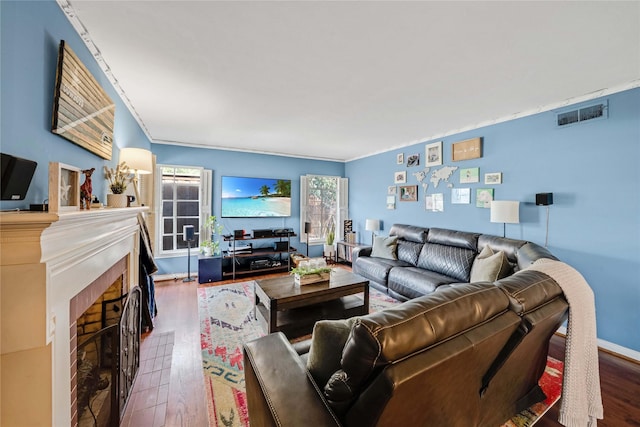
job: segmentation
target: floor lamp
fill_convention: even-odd
[[[132,148],[121,148],[119,157],[120,163],[124,163],[134,172],[134,176],[132,180],[136,199],[136,203],[138,206],[142,206],[139,190],[139,175],[144,174],[151,174],[153,169],[152,162],[152,155],[150,151],[142,148]]]
[[[519,201],[494,201],[496,200],[490,202],[490,221],[493,223],[503,223],[503,237],[506,237],[506,223],[519,223]]]
[[[546,223],[545,244],[546,248],[548,244],[549,220],[549,206],[553,204],[553,193],[536,193],[536,205],[541,206],[546,206]]]
[[[183,239],[187,242],[188,246],[188,276],[182,280],[185,282],[191,282],[195,280],[195,279],[191,277],[190,264],[191,257],[190,254],[191,244],[194,240],[195,237],[194,232],[194,225],[184,225],[183,228]]]
[[[365,229],[368,231],[372,231],[372,246],[374,242],[375,232],[380,230],[380,220],[376,219],[366,219],[365,225]]]
[[[304,225],[304,229],[306,240],[306,253],[307,259],[309,256],[309,234],[311,231],[311,223],[309,222],[305,222]]]

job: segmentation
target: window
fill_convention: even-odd
[[[160,182],[156,186],[159,190],[157,211],[157,229],[158,237],[156,241],[158,246],[157,255],[181,254],[186,251],[188,245],[183,236],[183,226],[193,224],[196,238],[191,247],[197,247],[200,235],[200,227],[204,222],[204,216],[210,213],[210,203],[208,203],[211,185],[211,172],[198,167],[159,165],[157,176]]]
[[[348,218],[347,206],[348,202],[348,179],[330,176],[309,175],[301,177],[301,227],[301,235],[304,231],[304,222],[311,222],[311,230],[309,237],[309,244],[320,244],[325,242],[327,232],[331,224],[335,224],[336,240],[341,240],[343,233],[343,221]]]

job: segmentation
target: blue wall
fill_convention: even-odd
[[[21,201],[0,201],[0,209],[28,208],[30,203],[42,203],[48,196],[48,162],[60,162],[83,169],[95,167],[97,171],[93,179],[93,190],[100,200],[105,201],[107,191],[106,182],[102,177],[103,165],[113,166],[117,163],[120,147],[134,147],[149,148],[150,142],[134,118],[127,109],[83,42],[55,1],[0,1],[0,30],[2,59],[0,63],[1,82],[0,99],[0,150],[5,153],[36,161],[38,165],[25,200]],[[56,71],[58,48],[61,40],[65,40],[116,104],[113,156],[111,161],[107,161],[71,142],[50,132]]]
[[[296,158],[262,154],[195,148],[157,144],[152,144],[152,150],[157,157],[156,164],[199,166],[213,170],[212,214],[217,216],[224,229],[223,234],[231,234],[236,229],[252,230],[256,229],[289,227],[300,235],[300,215],[299,211],[300,201],[300,175],[315,174],[337,176],[344,176],[344,163]],[[221,176],[241,176],[265,178],[288,179],[292,180],[292,216],[285,218],[220,218],[221,184]],[[158,258],[157,263],[162,273],[186,272],[186,257],[174,257],[172,258]],[[306,247],[297,237],[291,239],[291,244],[302,253],[306,253]],[[321,256],[322,246],[312,247],[308,250],[311,256]],[[224,242],[221,247],[226,248]]]
[[[475,207],[475,188],[494,187],[496,200],[520,200],[520,224],[506,224],[506,236],[545,244],[546,208],[535,206],[535,193],[554,192],[554,204],[550,207],[549,248],[554,254],[580,271],[592,287],[596,297],[598,337],[640,352],[640,175],[637,168],[640,157],[640,88],[608,96],[609,118],[559,128],[555,126],[555,112],[551,111],[443,138],[443,165],[480,168],[480,184],[460,184],[458,170],[449,180],[458,188],[468,187],[472,189],[472,205],[451,205],[450,188],[442,184],[435,190],[431,184],[427,193],[444,192],[445,212],[426,212],[424,193],[419,186],[419,202],[396,202],[396,210],[387,210],[385,206],[387,187],[393,184],[394,171],[407,170],[408,184],[419,184],[412,172],[422,170],[423,166],[409,168],[396,164],[396,154],[420,153],[423,161],[425,143],[351,162],[346,165],[346,175],[350,180],[350,215],[359,234],[371,235],[363,229],[365,218],[380,218],[383,222],[385,235],[393,222],[456,229],[502,235],[503,224],[489,223],[489,209]],[[451,143],[474,137],[483,137],[483,158],[451,163]],[[503,185],[483,185],[483,175],[489,172],[503,172]]]

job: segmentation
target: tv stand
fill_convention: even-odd
[[[222,273],[223,279],[236,279],[236,277],[278,272],[288,272],[291,268],[291,261],[290,254],[296,251],[291,247],[290,238],[297,235],[291,231],[287,233],[262,237],[257,237],[244,235],[243,237],[228,236],[224,237],[224,241],[229,242],[229,250],[223,252],[223,269]],[[261,245],[261,243],[267,243],[269,240],[275,244],[269,246]],[[280,242],[282,247],[280,248],[276,247],[275,242]],[[249,245],[251,249],[242,249]]]

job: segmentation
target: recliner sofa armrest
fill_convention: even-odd
[[[372,246],[359,246],[352,249],[352,266],[355,266],[357,258],[360,256],[370,256],[372,251]]]
[[[340,423],[328,406],[321,392],[307,370],[305,364],[283,334],[279,332],[245,343],[243,347],[244,353],[245,379],[249,417],[252,427],[272,426],[293,427],[306,425],[323,426],[340,426]]]

